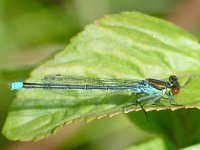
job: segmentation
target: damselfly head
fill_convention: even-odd
[[[169,77],[169,81],[171,84],[171,92],[173,95],[177,95],[180,91],[180,86],[178,82],[178,78],[174,75],[172,75]]]

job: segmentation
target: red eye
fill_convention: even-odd
[[[180,89],[178,88],[174,89],[171,90],[171,91],[173,95],[177,95],[180,91]]]

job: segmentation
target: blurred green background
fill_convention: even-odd
[[[120,0],[35,0],[0,0],[0,87],[0,128],[2,129],[10,105],[15,96],[15,92],[9,90],[7,84],[12,81],[17,80],[25,80],[29,75],[30,71],[43,62],[53,57],[54,54],[64,48],[73,36],[84,29],[84,26],[105,15],[117,13],[124,11],[138,11],[153,15],[170,21],[174,23],[195,35],[200,37],[200,1],[196,0]],[[133,143],[137,143],[157,136],[151,133],[146,132],[140,129],[135,125],[124,115],[121,115],[113,117],[95,121],[88,124],[83,122],[70,125],[61,129],[54,135],[46,139],[36,142],[15,142],[9,141],[0,134],[0,150],[21,150],[25,149],[60,150],[68,149],[111,150],[123,149]]]

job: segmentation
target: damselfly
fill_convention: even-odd
[[[105,79],[107,78],[101,79],[93,78],[79,77],[60,75],[47,75],[49,76],[45,76],[41,81],[44,83],[38,83],[18,82],[14,82],[9,84],[10,89],[13,90],[40,88],[43,89],[52,90],[61,91],[65,94],[67,95],[71,92],[77,89],[80,93],[86,91],[90,90],[90,94],[94,91],[98,91],[103,94],[103,91],[113,91],[117,92],[120,91],[124,91],[131,92],[137,94],[146,94],[146,95],[135,100],[139,104],[143,101],[148,100],[146,99],[151,99],[150,104],[156,104],[154,103],[165,95],[167,95],[170,104],[173,105],[174,99],[173,101],[172,95],[175,95],[179,93],[180,89],[178,78],[174,75],[170,76],[168,81],[165,81],[156,79],[134,80],[111,79]]]

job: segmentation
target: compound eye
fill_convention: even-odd
[[[172,89],[171,92],[173,95],[177,95],[180,91],[180,89],[178,88],[174,88],[176,89]]]
[[[178,80],[178,79],[175,75],[171,75],[169,78],[170,83],[172,83]]]

